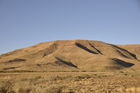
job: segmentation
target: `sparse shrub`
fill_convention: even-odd
[[[1,81],[0,84],[0,93],[15,93],[12,89],[13,85],[10,81]]]
[[[41,79],[41,76],[38,76],[33,79],[35,80]]]
[[[86,70],[82,70],[81,72],[88,72]]]
[[[28,80],[30,81],[30,83],[36,82],[38,80],[41,79],[41,76],[36,76],[36,77],[30,79],[27,79]],[[26,80],[26,79],[25,80]]]
[[[20,88],[18,92],[21,93],[30,93],[31,91],[31,89],[26,89]]]
[[[46,93],[62,93],[62,87],[59,87],[55,86],[57,87],[53,87],[51,88],[46,90]]]

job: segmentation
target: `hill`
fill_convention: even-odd
[[[140,49],[139,45],[118,45],[109,44],[104,42],[91,40],[57,40],[59,41],[46,42],[42,43],[29,47],[21,49],[20,49],[0,55],[0,71],[113,71],[124,70],[133,71],[138,70],[140,69],[140,65],[139,58],[140,51],[136,51]]]
[[[132,45],[118,45],[118,46],[127,50],[135,54],[136,54],[137,57],[140,61],[140,44],[132,44],[134,45],[130,44]]]

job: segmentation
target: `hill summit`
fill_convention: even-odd
[[[45,42],[41,43],[33,46],[21,49],[20,49],[10,52],[0,55],[0,71],[106,71],[127,70],[139,70],[140,68],[139,56],[140,54],[140,45],[135,45],[134,47],[129,45],[117,45],[109,44],[104,42],[91,40],[57,40],[59,41]],[[134,50],[137,49],[137,51]]]

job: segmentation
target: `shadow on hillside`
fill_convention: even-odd
[[[133,63],[126,62],[122,60],[115,58],[111,59],[122,66],[126,67],[130,67],[134,65]]]
[[[101,54],[103,53],[99,50],[93,45],[89,42],[89,45],[93,48],[99,53]]]
[[[43,55],[43,57],[47,56],[51,54],[57,50],[57,44],[52,44],[54,45],[50,45],[47,49],[46,47],[45,51],[43,50],[41,50],[41,52],[45,52]]]
[[[11,60],[10,60],[5,63],[7,63],[20,62],[26,61],[26,59],[16,58]]]
[[[3,70],[9,70],[18,68],[20,67],[6,67],[8,68],[3,68]]]
[[[113,46],[113,47],[126,52],[136,59],[137,59],[136,55],[132,53],[127,50],[122,48],[115,45],[110,44]]]
[[[95,54],[99,54],[91,50],[79,43],[75,43],[77,47],[78,45],[78,47],[83,49],[90,53]]]
[[[130,58],[129,57],[125,55],[121,52],[118,50],[116,50],[120,55],[126,58]]]
[[[70,62],[65,61],[57,57],[54,57],[59,61],[54,62],[58,64],[63,64],[73,67],[78,68],[78,67]]]

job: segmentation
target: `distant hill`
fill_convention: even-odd
[[[42,43],[29,47],[21,49],[20,49],[0,55],[0,71],[50,71],[117,71],[122,70],[135,71],[140,69],[140,60],[139,62],[140,56],[140,45],[117,45],[109,44],[104,42],[91,40],[57,40],[59,41],[46,42]]]

